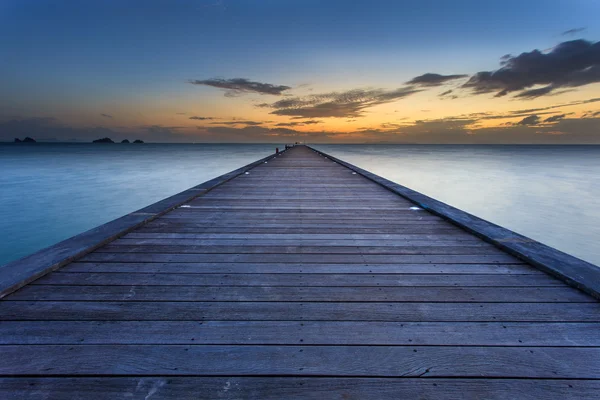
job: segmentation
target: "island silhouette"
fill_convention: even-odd
[[[104,138],[93,140],[93,143],[116,143],[112,139],[108,137],[104,137]],[[132,142],[132,143],[136,144],[140,144],[145,142],[144,141],[137,139]],[[128,144],[131,143],[128,139],[125,139],[120,142],[120,143],[124,144]]]

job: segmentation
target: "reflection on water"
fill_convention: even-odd
[[[314,147],[403,185],[478,216],[598,265],[600,264],[600,146],[512,146],[409,145],[315,145]]]

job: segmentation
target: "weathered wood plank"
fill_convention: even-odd
[[[428,286],[458,286],[462,287],[473,286],[487,286],[491,287],[502,286],[562,286],[561,282],[554,278],[544,275],[508,275],[472,274],[468,275],[460,274],[453,275],[445,274],[298,274],[185,274],[178,273],[162,274],[132,273],[76,273],[58,272],[41,278],[32,284],[57,285],[143,285],[176,286],[310,286]]]
[[[439,240],[435,241],[427,240],[401,240],[403,241],[381,239],[377,240],[341,239],[285,239],[281,238],[277,239],[264,238],[260,239],[190,239],[168,238],[123,238],[110,242],[111,246],[154,246],[158,245],[163,246],[170,246],[174,245],[183,246],[242,246],[297,247],[416,247],[478,247],[497,250],[491,245],[481,241],[460,239],[456,240]]]
[[[541,346],[600,347],[600,323],[548,323],[512,322],[479,323],[463,322],[445,323],[377,322],[280,321],[54,321],[4,321],[0,326],[0,345],[82,344],[204,344],[271,345],[411,345],[462,346]]]
[[[174,233],[162,232],[154,233],[137,230],[124,236],[123,238],[146,238],[157,239],[164,238],[193,240],[238,240],[242,239],[247,240],[281,240],[285,241],[296,240],[349,240],[390,241],[429,241],[433,243],[440,241],[465,241],[472,242],[481,240],[463,232],[459,232],[448,234],[397,234],[393,233],[383,234],[364,234],[349,232],[334,234],[324,234],[320,233],[312,234],[280,233],[279,234],[267,233]]]
[[[386,303],[289,302],[162,302],[158,303],[130,301],[108,302],[68,301],[5,301],[0,308],[0,320],[115,320],[154,320],[191,321],[214,320],[281,321],[285,320],[344,321],[437,322],[526,322],[600,322],[600,304],[594,303]],[[130,287],[132,296],[135,296],[135,287]]]
[[[366,255],[322,254],[180,254],[158,253],[110,253],[94,252],[81,257],[79,261],[90,262],[174,262],[178,263],[185,262],[216,262],[231,263],[236,262],[255,263],[259,262],[270,263],[339,263],[351,264],[356,263],[406,264],[426,263],[450,264],[457,263],[465,264],[500,263],[521,264],[522,262],[515,258],[506,254],[490,255]]]
[[[31,400],[71,400],[75,398],[90,400],[111,400],[118,399],[147,400],[153,398],[169,400],[179,400],[191,398],[198,400],[232,399],[291,400],[356,399],[369,400],[429,399],[516,400],[543,400],[554,399],[569,400],[594,399],[600,390],[600,382],[596,380],[522,379],[498,379],[472,378],[468,379],[414,378],[330,378],[294,377],[244,377],[234,376],[212,377],[174,377],[138,376],[119,378],[112,377],[92,378],[35,378],[31,377],[9,378],[0,378],[0,397],[8,399]]]
[[[91,286],[29,285],[11,295],[10,300],[106,301],[186,301],[269,302],[429,302],[451,303],[456,302],[483,303],[528,303],[532,302],[549,303],[596,303],[593,298],[575,289],[567,287],[497,287],[493,289],[478,287],[274,287],[264,286],[234,287],[226,286],[214,287],[192,286]]]
[[[20,346],[8,345],[0,347],[0,375],[118,375],[225,375],[329,376],[432,377],[478,377],[533,378],[571,378],[600,379],[600,348],[550,347],[498,347],[406,346],[216,346],[194,345],[54,345]]]
[[[524,275],[543,275],[544,273],[529,266],[516,264],[367,264],[307,264],[285,263],[180,263],[94,263],[74,262],[62,268],[60,272],[116,272],[147,273],[198,273],[261,274],[294,273],[313,274],[317,273],[362,274],[368,273],[379,274],[501,274]]]
[[[99,253],[166,253],[183,254],[329,254],[379,254],[402,255],[475,255],[479,254],[492,255],[506,255],[500,250],[495,248],[482,246],[375,246],[273,246],[266,245],[258,246],[223,246],[169,245],[115,245],[109,244],[95,251]]]

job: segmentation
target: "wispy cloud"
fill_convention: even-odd
[[[188,118],[192,120],[213,120],[216,118],[210,117],[194,116],[192,116]]]
[[[112,119],[113,117],[112,115],[101,113],[100,115],[103,117]]]
[[[318,124],[322,123],[322,121],[318,120],[309,120],[305,121],[297,121],[293,122],[279,123],[274,126],[281,127],[289,127],[302,126]]]
[[[243,78],[224,79],[214,78],[213,79],[199,80],[193,80],[187,81],[191,84],[209,86],[226,90],[225,96],[234,97],[244,93],[254,93],[274,95],[280,95],[285,91],[291,89],[291,87],[283,85],[277,85],[253,81]]]
[[[588,29],[584,27],[580,27],[582,28],[575,28],[567,30],[561,33],[562,36],[565,36],[572,35],[584,32]]]
[[[259,121],[245,120],[233,120],[231,121],[226,121],[212,122],[209,124],[216,125],[227,125],[231,126],[238,125],[243,125],[256,126],[261,125],[264,123]]]
[[[410,85],[415,85],[429,87],[433,87],[440,86],[448,82],[453,81],[459,79],[468,77],[469,75],[462,74],[448,75],[444,75],[433,73],[426,73],[416,77],[406,83]]]
[[[271,104],[265,103],[256,106],[275,109],[270,114],[300,118],[352,118],[362,116],[366,108],[388,103],[407,97],[422,90],[411,86],[406,86],[394,90],[374,89],[357,89],[341,92],[333,92],[318,94],[302,97],[291,97],[280,100]]]

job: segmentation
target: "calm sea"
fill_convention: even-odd
[[[13,260],[164,198],[272,153],[276,145],[266,144],[241,145],[171,144],[117,145],[71,144],[46,144],[26,145],[0,144],[0,264]],[[443,145],[315,145],[315,147],[387,178],[486,219],[596,264],[600,264],[600,146],[465,146]]]

